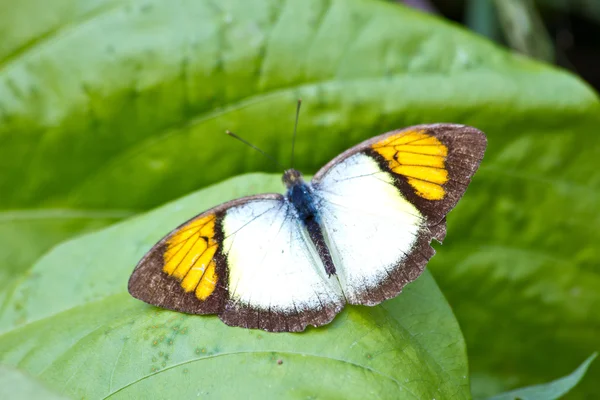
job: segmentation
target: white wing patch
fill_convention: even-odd
[[[336,305],[343,306],[344,302],[339,283],[335,277],[328,278],[323,265],[306,232],[288,202],[270,200],[252,202],[229,209],[223,219],[224,247],[229,268],[229,293],[231,302],[256,309],[274,312],[292,313],[307,310],[319,310],[327,306]]]
[[[367,155],[357,153],[331,168],[315,187],[314,192],[319,200],[319,208],[322,228],[332,255],[346,300],[352,304],[365,304],[365,295],[379,286],[407,256],[411,252],[417,241],[418,235],[424,220],[418,209],[405,199],[393,185],[393,178],[389,173],[382,171],[377,162]]]

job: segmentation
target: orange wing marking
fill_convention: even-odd
[[[424,130],[405,131],[389,137],[371,146],[374,150],[386,159],[389,167],[394,173],[405,176],[408,182],[420,197],[430,200],[442,200],[446,193],[443,186],[448,180],[448,172],[445,166],[446,157],[449,149],[435,137],[426,134]]]
[[[216,215],[209,215],[192,221],[173,234],[166,242],[167,248],[163,256],[164,262],[163,271],[181,281],[181,286],[185,292],[195,291],[196,297],[201,300],[208,298],[214,290],[218,279],[215,268],[214,256],[218,248],[218,243],[214,240]]]

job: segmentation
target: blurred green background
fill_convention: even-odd
[[[599,7],[595,1],[411,1],[410,7],[399,2],[371,0],[248,0],[163,2],[147,0],[24,0],[17,3],[0,0],[0,331],[0,349],[13,348],[0,361],[25,371],[63,393],[75,382],[57,378],[79,354],[69,351],[42,367],[35,357],[59,354],[52,342],[14,341],[35,331],[37,321],[69,321],[68,311],[107,294],[125,293],[125,282],[138,256],[170,227],[156,224],[153,232],[127,230],[129,218],[140,214],[197,190],[244,172],[276,172],[268,161],[222,134],[229,128],[287,164],[296,98],[304,99],[296,150],[297,168],[310,175],[338,153],[367,138],[389,130],[420,123],[449,122],[470,124],[484,131],[490,139],[486,156],[467,194],[448,218],[448,238],[428,267],[455,314],[466,343],[473,397],[481,398],[514,388],[548,381],[567,374],[600,347],[599,213],[600,103],[594,86],[599,87]],[[599,398],[600,366],[595,363],[569,399]],[[87,246],[97,239],[116,240],[114,231],[132,253],[116,264],[109,244],[97,243],[93,253]],[[262,176],[241,192],[262,191],[279,177]],[[242,194],[231,184],[218,188],[219,199]],[[96,393],[78,387],[77,395],[94,398]],[[122,220],[124,229],[99,230]],[[96,236],[79,236],[100,230]]]

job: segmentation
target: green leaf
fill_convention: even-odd
[[[126,291],[126,282],[136,262],[167,230],[204,209],[218,204],[229,198],[282,189],[279,176],[254,174],[241,176],[193,194],[148,213],[60,245],[40,260],[15,290],[6,305],[0,338],[0,361],[25,370],[59,392],[74,398],[185,398],[208,395],[218,398],[252,397],[257,398],[305,397],[342,398],[445,398],[470,399],[465,345],[454,315],[428,272],[406,288],[402,295],[377,307],[348,307],[328,326],[298,334],[287,333],[279,334],[228,327],[215,316],[192,316],[158,309],[132,298]],[[20,318],[18,327],[11,327],[14,318]]]
[[[0,365],[0,398],[15,400],[28,400],[32,399],[49,400],[60,400],[65,398],[50,391],[45,387],[34,379],[18,370],[4,365]]]
[[[32,215],[52,208],[90,214],[149,209],[206,185],[243,172],[271,170],[272,166],[258,154],[221,134],[228,128],[274,155],[284,165],[288,162],[296,98],[304,99],[295,157],[302,172],[312,173],[338,153],[374,134],[418,123],[451,122],[474,125],[488,134],[489,146],[482,167],[458,208],[449,215],[449,237],[429,266],[456,313],[469,345],[474,391],[481,396],[553,379],[600,347],[600,275],[600,229],[600,171],[597,167],[600,115],[597,94],[572,74],[514,55],[454,25],[395,4],[366,0],[183,0],[175,3],[156,0],[25,0],[0,4],[0,211]],[[103,218],[39,229],[37,219],[23,227],[10,219],[0,228],[0,297],[25,304],[29,294],[20,292],[21,281],[37,278],[30,261],[64,238],[117,221]],[[588,377],[570,394],[574,398],[600,398],[600,365],[591,366]],[[11,310],[5,301],[0,313],[1,328],[29,320],[29,312]],[[46,300],[60,309],[68,296],[48,283]],[[14,244],[13,232],[20,234],[19,244]]]
[[[569,375],[546,384],[537,385],[512,391],[492,397],[490,400],[552,400],[561,398],[578,384],[585,374],[592,361],[596,358],[597,354],[595,353],[587,359],[574,371]]]
[[[88,5],[89,13],[75,14],[61,25],[49,27],[44,36],[12,52],[0,66],[0,137],[4,138],[0,159],[1,167],[13,167],[16,160],[31,160],[12,173],[0,175],[1,206],[16,207],[62,204],[77,208],[135,209],[152,207],[196,188],[241,172],[266,168],[266,161],[221,134],[229,128],[287,162],[294,116],[294,102],[300,95],[305,101],[298,138],[298,160],[302,169],[312,171],[355,142],[389,128],[427,121],[456,120],[459,116],[479,123],[494,118],[509,106],[518,114],[532,112],[532,121],[552,125],[558,118],[537,112],[554,104],[554,94],[559,90],[565,115],[580,114],[593,95],[573,77],[503,53],[491,44],[452,26],[392,4],[361,0],[261,1],[233,0],[217,2],[187,0],[174,5],[157,0],[143,2],[87,0],[72,8]],[[5,16],[11,23],[33,8],[26,0]],[[319,137],[320,151],[311,150],[314,137]],[[212,165],[211,173],[189,173]]]

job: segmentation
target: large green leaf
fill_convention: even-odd
[[[466,119],[487,126],[503,112],[529,115],[531,122],[551,127],[562,119],[539,111],[556,105],[555,94],[560,91],[565,115],[580,114],[594,96],[572,77],[511,56],[462,31],[392,5],[360,0],[264,1],[232,0],[218,3],[191,0],[173,3],[160,1],[81,1],[71,7],[102,3],[103,8],[73,17],[23,48],[8,55],[0,68],[0,134],[3,139],[1,166],[11,168],[17,160],[30,160],[11,173],[0,175],[1,206],[16,207],[63,204],[79,207],[141,208],[154,206],[201,186],[245,170],[264,168],[265,162],[258,157],[244,158],[251,152],[221,136],[226,128],[242,134],[283,160],[288,160],[294,100],[299,97],[306,99],[298,139],[298,165],[310,171],[356,141],[392,127],[427,121]],[[5,17],[11,23],[20,20],[12,14],[32,12],[27,1],[18,3]],[[319,150],[311,149],[314,137],[319,137]],[[207,165],[213,166],[209,174],[201,170]],[[505,116],[496,122],[506,128]]]
[[[428,272],[409,286],[401,296],[378,307],[348,307],[329,326],[296,334],[279,334],[228,327],[215,316],[192,316],[157,309],[132,298],[126,291],[126,283],[133,266],[164,232],[203,209],[235,196],[282,189],[279,176],[265,175],[245,175],[196,193],[151,212],[58,246],[34,266],[30,276],[22,281],[7,304],[4,316],[19,316],[19,328],[11,328],[11,321],[1,320],[4,333],[0,335],[0,362],[11,364],[36,376],[48,385],[73,398],[187,398],[209,394],[215,398],[308,398],[421,398],[470,399],[465,345],[457,323],[448,305]]]
[[[427,122],[453,122],[474,125],[488,133],[489,148],[482,167],[466,196],[449,218],[449,235],[442,252],[430,265],[455,310],[468,342],[475,390],[482,395],[549,380],[563,373],[562,365],[574,365],[600,347],[599,276],[600,174],[596,160],[599,149],[600,106],[596,95],[578,79],[566,73],[510,54],[452,25],[390,3],[365,0],[192,0],[173,2],[142,0],[22,0],[18,2],[0,0],[0,206],[10,218],[2,218],[0,278],[25,279],[31,260],[64,237],[118,220],[96,218],[64,228],[63,219],[39,237],[38,219],[12,221],[11,215],[39,216],[38,210],[52,207],[83,215],[116,215],[123,210],[143,210],[234,174],[271,168],[263,159],[221,135],[226,128],[237,132],[287,163],[295,99],[304,98],[296,157],[299,167],[309,174],[339,152],[365,138],[398,127]],[[599,397],[600,366],[595,365],[572,397]],[[0,297],[14,298],[20,283],[0,287]],[[13,232],[33,232],[21,235],[19,247],[11,243]],[[5,311],[1,320],[15,323],[20,317]],[[48,302],[62,304],[59,292]]]

